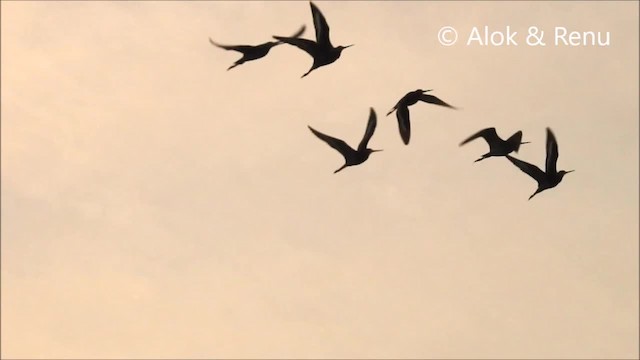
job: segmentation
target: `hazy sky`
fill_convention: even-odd
[[[241,54],[212,47],[207,38],[226,44],[259,44],[307,25],[306,38],[315,37],[309,2],[1,2],[2,228],[2,358],[329,358],[638,358],[638,169],[638,2],[316,2],[328,20],[334,45],[352,45],[339,60],[300,79],[313,63],[311,57],[289,44],[275,47],[267,57],[225,71]],[[558,169],[574,170],[559,185],[528,200],[537,183],[502,157],[472,162],[489,149],[481,139],[459,148],[459,142],[484,127],[494,127],[505,138],[522,129],[525,142],[516,157],[543,167],[547,126],[553,130],[559,143]],[[311,134],[307,125],[357,146],[364,132],[370,106],[378,112],[378,127],[369,147],[383,149],[363,164],[332,174],[343,162],[341,155]],[[412,136],[409,146],[402,144],[394,115],[384,116],[402,95],[417,88],[434,89],[433,94],[462,109],[456,111],[420,103],[411,108]],[[610,46],[554,46],[552,33],[557,26],[573,31],[610,33]],[[517,31],[517,46],[464,45],[473,27]],[[443,26],[455,27],[460,38],[454,46],[441,46],[436,35]],[[545,31],[545,47],[531,47],[524,42],[530,25]]]

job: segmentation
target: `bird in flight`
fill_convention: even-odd
[[[233,50],[241,53],[244,55],[226,70],[227,71],[248,61],[259,59],[267,55],[272,47],[282,44],[282,41],[273,41],[254,46],[250,45],[223,45],[215,42],[209,37],[210,44],[226,50]],[[302,35],[306,28],[304,25],[291,37],[296,38]]]
[[[345,159],[345,164],[334,172],[334,174],[340,171],[346,167],[360,164],[366,161],[372,152],[383,151],[381,150],[374,150],[367,148],[368,143],[375,131],[377,120],[376,114],[373,108],[370,108],[370,113],[365,133],[356,151],[342,140],[326,135],[314,129],[310,126],[307,127],[319,138],[325,142],[330,146],[342,154]]]
[[[557,142],[553,133],[550,128],[547,128],[546,156],[545,171],[543,171],[536,166],[512,157],[509,155],[505,155],[509,160],[521,170],[537,181],[538,185],[537,189],[529,198],[529,200],[537,194],[547,189],[553,188],[559,184],[564,176],[575,170],[565,171],[563,170],[557,171],[556,165],[559,153]]]
[[[411,133],[410,124],[410,116],[408,107],[415,104],[419,101],[447,107],[452,109],[456,109],[456,107],[452,106],[435,96],[426,94],[434,89],[426,90],[419,89],[408,93],[401,98],[398,102],[387,114],[388,117],[392,112],[397,110],[396,114],[398,122],[401,137],[405,145],[408,145]]]
[[[501,139],[497,134],[497,133],[494,127],[481,130],[460,143],[461,146],[480,137],[482,137],[488,144],[490,148],[489,152],[485,154],[480,158],[474,161],[477,162],[489,157],[496,156],[504,156],[514,151],[517,153],[521,144],[527,144],[530,142],[521,142],[522,136],[522,131],[518,131],[506,140]]]
[[[309,54],[313,59],[313,64],[308,72],[301,76],[302,79],[315,69],[335,62],[340,56],[343,50],[353,45],[335,47],[331,44],[329,36],[330,29],[323,15],[313,2],[310,2],[311,9],[316,35],[316,41],[294,37],[290,37],[272,36],[278,40],[296,46]]]

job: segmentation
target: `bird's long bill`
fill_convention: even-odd
[[[352,44],[350,45],[344,46],[345,49],[351,47],[355,45],[356,44]]]
[[[380,150],[371,150],[371,152],[379,152],[384,150],[382,149],[378,149]]]
[[[566,173],[570,173],[576,171],[574,170],[569,170],[571,171],[566,171]]]
[[[519,144],[530,144],[530,142],[522,142]]]

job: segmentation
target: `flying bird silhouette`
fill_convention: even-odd
[[[530,142],[521,142],[522,136],[522,131],[518,131],[506,140],[501,139],[497,134],[497,133],[494,127],[481,130],[460,143],[461,146],[480,137],[482,137],[488,144],[490,148],[489,152],[485,154],[480,158],[474,161],[477,162],[489,157],[496,156],[504,156],[514,151],[517,153],[521,144],[527,144]]]
[[[411,133],[410,122],[410,116],[408,107],[415,104],[419,101],[447,107],[453,109],[457,109],[456,107],[452,106],[435,96],[424,94],[433,90],[434,89],[425,90],[419,89],[408,93],[402,97],[394,107],[388,112],[386,116],[390,115],[392,112],[397,110],[396,114],[398,122],[401,137],[405,145],[408,145]]]
[[[557,142],[553,133],[550,128],[547,128],[546,156],[545,171],[544,172],[536,166],[512,157],[509,155],[505,155],[509,160],[521,170],[537,181],[538,185],[537,189],[529,198],[529,200],[537,194],[547,189],[553,188],[559,184],[564,176],[575,170],[565,171],[563,170],[557,171],[556,166],[557,160],[559,155]]]
[[[250,45],[223,45],[215,42],[209,37],[210,44],[226,50],[233,50],[241,53],[244,55],[226,70],[227,71],[248,61],[259,59],[267,55],[272,48],[283,43],[280,41],[273,41],[254,46]],[[304,33],[306,26],[303,25],[291,38],[296,38],[300,36]]]
[[[331,43],[329,36],[330,29],[323,15],[313,2],[310,2],[311,11],[312,13],[316,36],[316,41],[293,37],[272,36],[278,40],[296,46],[309,54],[313,59],[313,64],[308,72],[301,76],[302,79],[315,69],[335,62],[340,56],[343,50],[354,45],[334,47]]]
[[[370,113],[365,133],[356,151],[342,140],[326,135],[314,129],[310,126],[307,127],[319,138],[325,142],[330,146],[342,154],[345,159],[345,164],[334,172],[334,174],[340,171],[346,167],[360,164],[366,161],[372,152],[383,151],[381,150],[374,150],[367,148],[368,143],[375,131],[377,120],[376,114],[373,108],[370,108]]]

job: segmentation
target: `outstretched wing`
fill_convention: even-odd
[[[553,133],[550,128],[547,128],[547,132],[546,155],[546,172],[550,174],[555,174],[557,171],[556,165],[557,161],[559,155],[557,142]]]
[[[493,128],[488,128],[481,130],[468,138],[462,142],[461,142],[459,146],[461,146],[480,137],[484,138],[489,145],[496,142],[501,140],[498,136],[496,132],[495,128],[491,127]]]
[[[327,45],[332,47],[331,43],[329,39],[329,35],[330,29],[327,23],[325,18],[321,12],[312,1],[310,4],[315,30],[317,43],[322,46],[327,46]]]
[[[505,155],[509,160],[522,171],[527,174],[534,179],[539,183],[545,178],[546,174],[536,166],[521,160],[514,158],[509,155]]]
[[[375,131],[377,124],[377,117],[375,112],[373,108],[370,108],[370,113],[365,134],[358,147],[358,151],[362,151],[366,149],[369,141],[373,135]]]
[[[293,38],[277,36],[273,36],[273,38],[285,43],[296,46],[306,52],[311,56],[314,57],[316,50],[317,44],[312,41],[307,39],[299,38]]]
[[[224,45],[214,42],[210,37],[209,39],[210,43],[213,45],[226,50],[232,50],[241,52],[245,53],[244,52],[254,48],[254,46],[244,45]]]
[[[447,107],[449,108],[456,109],[456,107],[452,106],[435,96],[427,94],[421,94],[419,99],[424,102]]]
[[[409,110],[406,105],[402,105],[397,107],[396,115],[397,117],[400,134],[403,141],[405,145],[408,145],[410,138],[411,133],[410,120]]]
[[[342,140],[329,136],[318,131],[309,126],[307,127],[319,138],[325,142],[330,146],[342,154],[346,159],[350,153],[356,152],[351,147]]]

